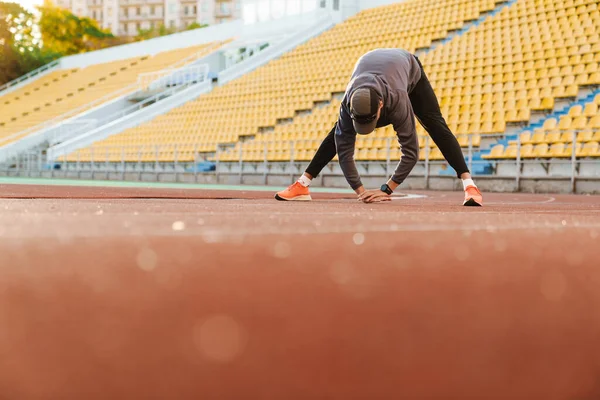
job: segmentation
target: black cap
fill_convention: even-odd
[[[369,134],[375,130],[377,123],[377,115],[379,108],[380,99],[378,94],[373,88],[367,87],[360,87],[353,92],[350,101],[350,111],[355,131],[360,134]]]

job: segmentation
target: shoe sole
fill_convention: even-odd
[[[463,206],[471,206],[480,207],[483,205],[476,202],[473,198],[469,198],[468,200],[463,203]]]
[[[277,194],[275,194],[275,199],[279,201],[311,201],[312,199],[310,195],[303,195],[297,196],[293,198],[284,198],[280,196]]]

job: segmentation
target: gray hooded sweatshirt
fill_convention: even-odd
[[[383,127],[391,124],[395,130],[403,155],[392,177],[395,183],[400,184],[404,181],[418,160],[419,145],[416,132],[414,115],[409,96],[414,87],[421,78],[421,67],[413,55],[403,49],[378,49],[367,53],[358,60],[341,104],[339,117],[335,134],[335,141],[340,165],[345,177],[352,189],[358,189],[362,184],[354,160],[356,136],[350,114],[350,99],[354,91],[360,87],[371,87],[378,93],[383,102],[383,107],[380,118],[377,123],[377,127]]]

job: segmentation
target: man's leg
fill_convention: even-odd
[[[305,174],[310,179],[316,178],[329,162],[334,158],[336,154],[335,135],[336,124],[328,134],[321,144],[310,163],[306,170]]]
[[[278,200],[311,200],[311,199],[308,187],[313,179],[319,175],[323,168],[336,156],[335,134],[336,124],[332,129],[321,144],[303,175],[293,184],[286,189],[275,194],[275,198]]]
[[[482,205],[482,197],[472,179],[459,143],[454,135],[449,128],[441,112],[438,100],[428,79],[421,65],[422,77],[413,89],[409,96],[415,114],[418,120],[429,134],[442,153],[445,158],[450,165],[456,172],[458,176],[463,182],[463,186],[466,192],[465,205]]]

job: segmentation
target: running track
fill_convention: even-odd
[[[0,185],[0,399],[105,399],[110,398],[215,399],[598,399],[600,390],[600,197],[556,195],[486,194],[486,208],[460,208],[461,193],[428,192],[424,198],[400,199],[385,204],[365,205],[346,194],[315,194],[312,203],[280,203],[272,200],[272,192],[175,189]]]

